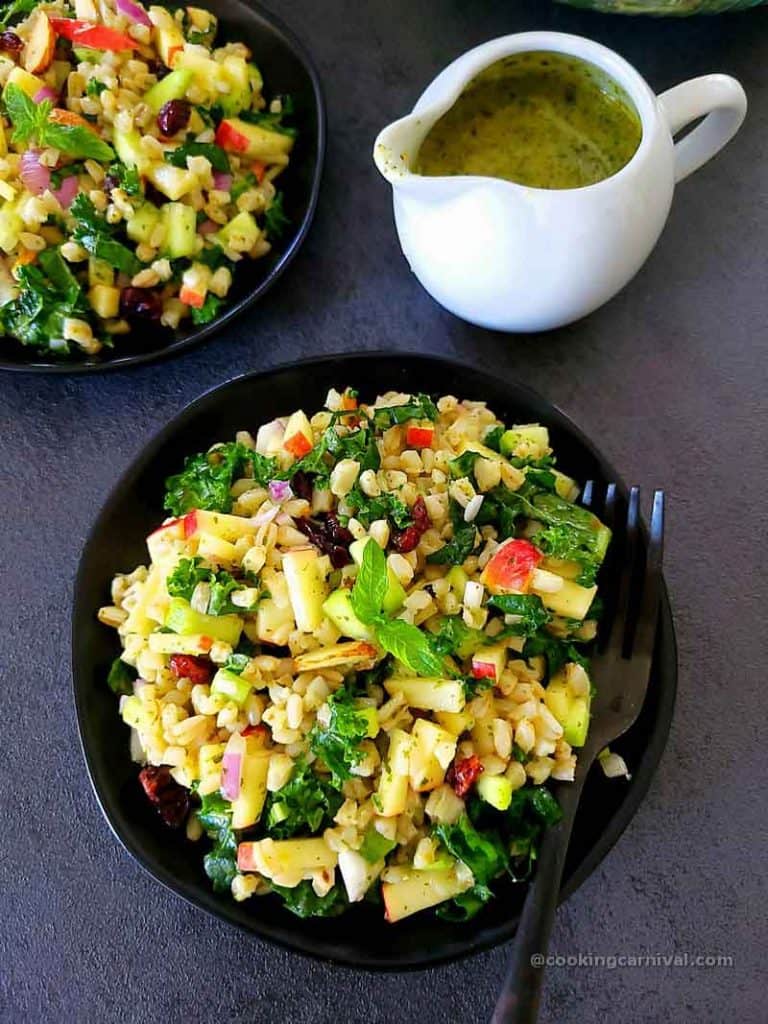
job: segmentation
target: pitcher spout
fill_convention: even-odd
[[[381,131],[375,142],[373,155],[376,166],[385,179],[395,187],[407,179],[413,177],[418,151],[435,118],[426,117],[422,114],[411,114],[392,123]]]

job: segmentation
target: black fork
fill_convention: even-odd
[[[544,834],[537,862],[536,873],[528,891],[515,938],[510,966],[492,1018],[492,1024],[533,1024],[537,1019],[543,979],[543,967],[554,917],[571,832],[588,771],[599,752],[629,729],[636,719],[645,700],[652,662],[660,597],[664,523],[664,492],[655,490],[647,544],[643,546],[640,525],[640,491],[636,486],[630,489],[625,520],[619,521],[620,498],[613,483],[606,490],[602,519],[614,532],[605,573],[617,583],[608,591],[606,608],[599,627],[591,673],[596,690],[586,744],[577,751],[577,767],[573,783],[560,783],[555,792],[563,813],[560,822]],[[590,480],[585,487],[581,503],[597,512],[600,502],[595,485]]]

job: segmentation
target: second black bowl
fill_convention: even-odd
[[[243,260],[235,270],[234,281],[221,315],[210,324],[196,327],[188,321],[176,332],[146,324],[135,326],[131,333],[117,338],[113,349],[104,349],[97,356],[85,359],[55,359],[25,347],[11,339],[0,337],[0,369],[49,373],[80,373],[119,369],[147,362],[182,351],[217,332],[264,294],[291,262],[307,233],[314,215],[320,186],[325,149],[325,108],[318,76],[310,57],[295,35],[269,12],[242,0],[208,0],[207,8],[219,18],[218,43],[242,41],[251,49],[254,61],[263,73],[266,96],[290,94],[295,110],[291,122],[297,129],[297,138],[289,166],[278,180],[290,224],[285,234],[265,257],[255,261]]]

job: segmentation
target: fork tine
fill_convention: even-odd
[[[605,507],[604,506],[603,520],[606,526],[613,531],[615,528],[615,524],[617,500],[617,491],[615,483],[609,483],[606,490]]]
[[[630,491],[622,550],[614,553],[615,563],[620,571],[620,577],[612,606],[610,618],[605,626],[599,647],[602,652],[608,649],[620,630],[623,637],[627,627],[629,603],[636,559],[639,513],[639,487],[632,487]],[[606,498],[606,511],[610,513],[611,529],[614,529],[617,501],[615,485],[609,502]]]
[[[594,500],[594,482],[591,480],[586,480],[581,497],[581,503],[584,508],[590,509]]]
[[[658,611],[661,587],[661,573],[663,557],[665,496],[663,491],[655,490],[650,525],[643,592],[633,644],[633,651],[642,656],[652,657],[653,647],[658,618]]]

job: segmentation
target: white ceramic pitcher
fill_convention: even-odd
[[[496,39],[467,52],[443,70],[422,95],[411,114],[387,126],[376,139],[373,156],[377,167],[393,188],[396,226],[404,254],[422,285],[443,307],[474,324],[507,331],[547,330],[579,319],[610,299],[634,276],[649,255],[667,219],[675,185],[715,155],[738,130],[746,114],[747,100],[739,81],[718,73],[686,81],[657,97],[637,71],[616,53],[586,38],[553,32],[529,32]],[[630,162],[612,176],[588,187],[558,190],[533,188],[483,176],[420,176],[412,172],[420,145],[432,126],[453,104],[472,79],[491,64],[512,54],[533,51],[553,51],[579,57],[601,68],[627,92],[642,122],[642,140]],[[703,115],[704,121],[675,145],[673,135]]]

